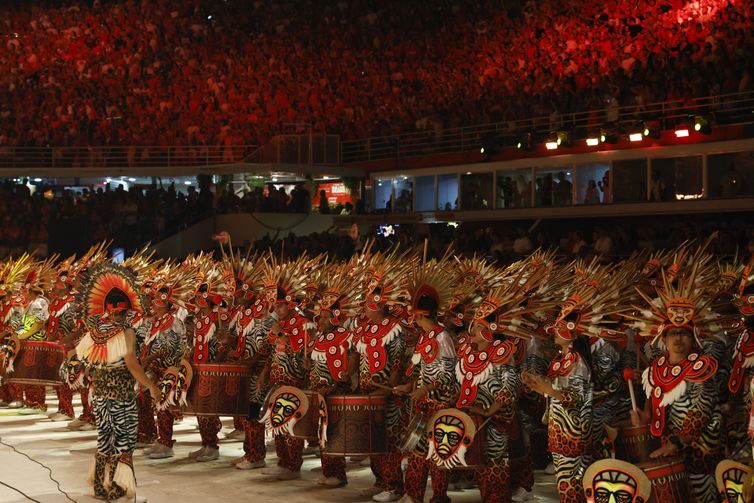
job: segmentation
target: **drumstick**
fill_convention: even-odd
[[[626,368],[623,373],[624,374],[624,378],[628,383],[629,392],[633,411],[634,410],[638,410],[635,396],[635,392],[633,386],[634,373],[634,369]]]
[[[391,391],[392,393],[404,396],[408,396],[410,394],[403,392],[399,392],[395,391],[392,387],[372,382],[371,384],[375,387],[379,389],[388,390],[386,391]]]

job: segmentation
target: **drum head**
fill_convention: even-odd
[[[405,454],[409,454],[414,452],[423,436],[426,435],[426,425],[427,419],[424,414],[420,414],[413,417],[407,428],[400,447],[400,451]]]

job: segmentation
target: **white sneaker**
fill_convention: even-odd
[[[273,476],[277,477],[285,471],[290,471],[276,465],[265,469],[260,472],[264,475]]]
[[[366,488],[359,491],[360,496],[371,498],[373,496],[382,492],[382,489],[376,486],[372,486],[367,488]]]
[[[372,500],[378,502],[389,502],[398,501],[402,496],[392,492],[387,491],[383,491],[379,493],[372,496]]]
[[[300,471],[294,471],[286,469],[282,469],[281,473],[277,475],[277,479],[280,480],[292,480],[300,478],[301,474]]]
[[[13,401],[8,404],[9,409],[10,408],[17,409],[23,407],[23,402],[19,401]]]
[[[556,472],[555,468],[553,463],[552,462],[547,465],[548,466],[544,469],[544,473],[550,475],[554,475]]]
[[[196,459],[202,456],[206,453],[207,449],[206,447],[202,446],[201,448],[195,451],[190,452],[187,456],[191,459]]]
[[[164,459],[169,458],[174,456],[173,448],[162,444],[157,443],[151,451],[148,456],[151,459]]]
[[[67,427],[72,430],[76,430],[81,427],[84,423],[84,422],[77,418],[72,420],[72,421],[68,423]]]
[[[325,477],[327,478],[322,478],[317,481],[317,484],[323,486],[333,488],[344,486],[348,483],[336,477]]]
[[[215,448],[207,447],[204,454],[195,459],[200,462],[205,462],[217,460],[219,457],[219,448]]]
[[[57,412],[49,416],[49,419],[54,422],[71,421],[73,420],[73,417],[67,415],[59,412]]]
[[[92,431],[96,429],[96,426],[90,423],[88,423],[84,422],[78,429],[78,431]]]
[[[524,502],[534,500],[535,498],[533,491],[529,491],[522,487],[518,487],[513,493],[511,498],[513,502]]]
[[[265,460],[261,460],[254,462],[249,461],[244,458],[241,462],[235,463],[235,467],[240,470],[249,470],[253,469],[264,468],[266,464]]]
[[[43,412],[39,409],[31,407],[24,407],[18,410],[18,414],[23,415],[33,415],[42,414]]]
[[[223,437],[227,440],[244,440],[245,438],[245,431],[241,430],[233,430],[233,431],[227,434]]]

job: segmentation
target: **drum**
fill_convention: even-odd
[[[413,453],[419,444],[420,440],[426,435],[426,425],[427,419],[424,414],[418,414],[413,417],[406,430],[406,432],[402,440],[400,450],[402,454],[407,455]]]
[[[61,367],[66,359],[66,353],[65,346],[54,342],[44,341],[22,341],[17,355],[14,362],[14,371],[7,373],[7,382],[14,384],[37,385],[49,385],[54,386],[62,384],[61,373]]]
[[[689,483],[685,468],[684,461],[680,458],[666,458],[638,464],[637,466],[642,469],[649,479],[652,486],[652,495],[647,503],[684,503],[692,501]]]
[[[629,423],[623,423],[619,425],[619,434],[615,441],[615,458],[635,464],[651,461],[650,454],[655,450],[661,448],[661,440],[651,434],[649,425],[633,426]]]
[[[192,364],[193,376],[188,392],[185,414],[199,416],[247,416],[249,409],[249,401],[250,369],[245,366],[226,364]]]
[[[320,404],[321,397],[317,392],[304,390],[291,386],[280,386],[269,392],[261,411],[262,416],[260,420],[273,435],[284,434],[296,438],[311,440],[317,440],[319,436]]]
[[[359,395],[335,395],[327,397],[328,426],[327,431],[328,440],[324,449],[325,454],[336,456],[367,456],[387,452],[387,438],[386,405],[387,397],[383,396]]]
[[[490,421],[477,417],[473,418],[463,411],[454,408],[440,409],[433,414],[427,423],[426,429],[429,448],[428,459],[432,460],[439,468],[461,470],[467,469],[472,470],[484,468],[488,465],[486,454],[487,438],[486,429]]]

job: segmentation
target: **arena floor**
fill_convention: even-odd
[[[354,464],[348,465],[349,486],[337,489],[324,489],[314,483],[322,475],[319,460],[313,456],[305,457],[301,479],[284,482],[262,475],[258,470],[240,471],[230,465],[230,461],[243,454],[241,441],[221,441],[219,461],[204,463],[191,462],[186,458],[188,452],[199,449],[200,441],[195,419],[187,416],[175,429],[175,457],[164,460],[151,460],[140,450],[136,451],[134,461],[140,496],[146,497],[150,503],[195,502],[210,503],[236,501],[270,502],[283,500],[287,503],[316,501],[346,503],[365,501],[358,492],[372,484],[373,477],[369,468]],[[0,434],[3,443],[11,445],[49,467],[61,486],[76,503],[96,503],[85,479],[95,451],[96,431],[74,433],[66,428],[67,423],[51,422],[46,415],[23,416],[9,409],[0,409]],[[69,501],[57,488],[45,469],[16,453],[6,445],[0,445],[0,481],[21,490],[39,502],[48,503],[64,503]],[[535,493],[541,503],[553,503],[557,500],[553,478],[538,472]],[[13,503],[29,501],[16,492],[0,484],[0,503]],[[481,500],[477,489],[451,493],[453,502],[473,502]],[[52,394],[47,394],[51,412],[56,410],[56,397]],[[274,448],[268,447],[268,467],[275,462]],[[232,429],[232,422],[226,419],[221,437]],[[80,405],[74,401],[78,413]],[[426,499],[432,494],[428,488]]]

